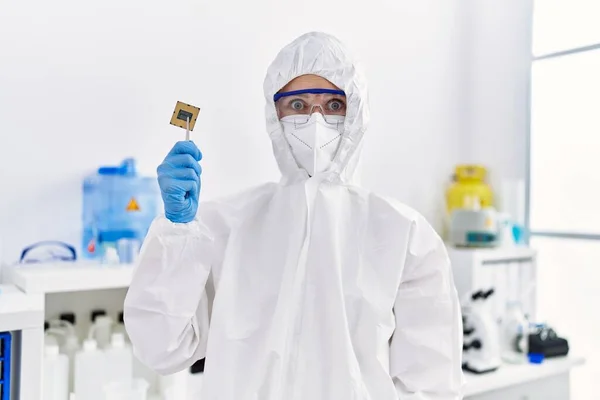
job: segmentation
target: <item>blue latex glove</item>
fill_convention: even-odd
[[[202,159],[202,154],[196,145],[191,141],[181,141],[176,143],[166,157],[161,165],[157,168],[158,180],[164,205],[165,215],[170,221],[177,223],[186,223],[192,221],[196,215],[198,207],[199,196],[201,185],[200,177],[201,173],[201,168],[198,162]]]

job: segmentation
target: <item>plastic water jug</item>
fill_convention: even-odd
[[[83,183],[83,224],[82,253],[84,258],[93,259],[102,259],[108,247],[127,253],[126,259],[120,261],[125,262],[130,262],[131,248],[138,246],[144,238],[152,221],[158,215],[160,203],[160,192],[156,178],[138,176],[133,159],[126,159],[118,167],[102,167],[98,169],[97,173],[86,177]],[[122,250],[124,242],[127,246]]]

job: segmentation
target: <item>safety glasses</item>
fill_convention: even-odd
[[[346,99],[344,91],[329,89],[306,89],[275,94],[274,99],[279,118],[294,116],[299,118],[294,118],[297,123],[301,123],[304,118],[306,123],[310,119],[310,115],[316,112],[321,113],[326,121],[331,120],[337,122],[346,115]],[[335,118],[328,118],[330,116]]]
[[[43,242],[36,243],[23,249],[19,262],[22,264],[64,261],[76,261],[76,253],[75,248],[65,243],[57,241],[45,241]]]

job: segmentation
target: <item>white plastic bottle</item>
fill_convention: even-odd
[[[120,262],[119,255],[117,250],[118,249],[111,245],[110,246],[106,246],[104,250],[103,263],[110,265],[118,265]]]
[[[68,386],[68,359],[64,354],[60,354],[58,345],[54,344],[46,344],[44,352],[43,381],[43,400],[68,400],[69,391]]]
[[[93,317],[93,323],[88,334],[90,339],[94,339],[97,343],[100,349],[104,349],[109,346],[113,322],[112,318],[106,315],[97,315]]]
[[[188,381],[189,373],[187,369],[170,375],[163,376],[159,376],[159,380],[160,392],[164,400],[172,400],[187,399],[188,395]]]
[[[120,333],[124,335],[126,343],[130,343],[130,339],[126,330],[124,323],[124,312],[120,311],[118,315],[117,321],[112,330],[113,333]]]
[[[106,382],[106,357],[103,351],[98,350],[96,341],[92,339],[88,339],[84,341],[82,350],[76,354],[75,361],[75,365],[74,388],[77,399],[94,400],[104,400],[103,389]]]
[[[111,338],[111,345],[105,350],[107,371],[107,383],[118,382],[127,385],[131,385],[133,374],[133,361],[132,350],[125,342],[124,334],[114,333]]]
[[[79,341],[74,327],[75,315],[72,313],[61,313],[61,319],[49,321],[50,328],[46,330],[47,336],[52,335],[59,337],[61,337],[60,352],[68,357],[69,368],[68,366],[69,374],[69,392],[73,392],[74,376],[74,361],[75,355],[79,349]]]
[[[134,355],[133,358],[133,374],[134,378],[139,379],[146,381],[149,385],[149,389],[148,389],[150,393],[157,393],[160,391],[159,384],[159,377],[156,373],[146,366]]]
[[[79,342],[72,323],[64,320],[52,320],[49,324],[49,328],[46,329],[45,342],[47,344],[58,344],[60,341],[60,353],[64,354],[67,358],[69,366],[68,371],[69,369],[69,392],[73,392],[73,375],[75,371],[74,362],[75,358],[75,354],[79,349]]]

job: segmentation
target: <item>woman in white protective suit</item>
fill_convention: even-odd
[[[447,253],[439,237],[421,215],[396,201],[376,195],[352,183],[361,142],[369,117],[365,79],[339,40],[322,33],[307,33],[284,48],[267,71],[265,86],[267,127],[282,176],[280,183],[267,184],[220,202],[199,202],[201,153],[192,142],[178,142],[157,170],[166,213],[155,220],[144,243],[137,268],[125,302],[125,323],[138,358],[159,373],[170,374],[188,367],[201,358],[207,358],[202,400],[352,400],[459,399],[462,385],[461,361],[462,335],[460,311]]]

